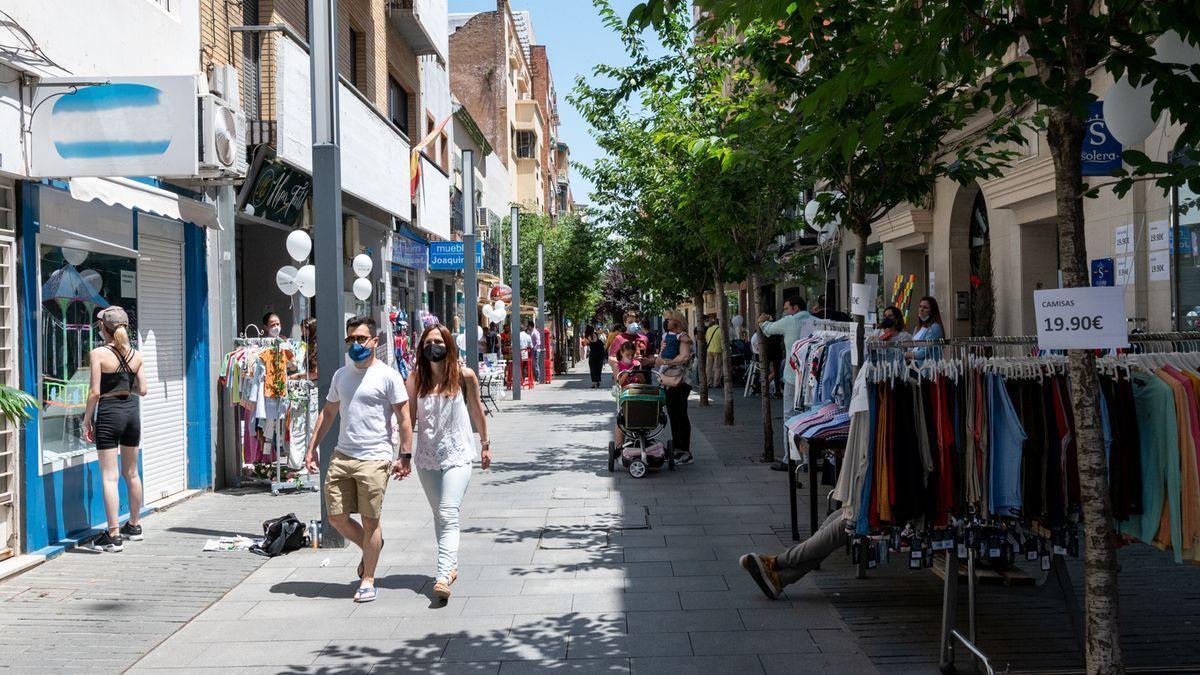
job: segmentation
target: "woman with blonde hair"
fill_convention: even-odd
[[[89,394],[84,417],[84,438],[96,445],[102,474],[103,496],[108,528],[92,542],[93,549],[110,552],[121,552],[125,538],[137,541],[144,538],[139,520],[143,497],[138,462],[141,429],[139,399],[146,394],[147,386],[142,357],[130,344],[129,319],[125,309],[111,305],[97,314],[97,325],[105,344],[91,351],[89,359],[91,373]],[[125,476],[130,515],[126,524],[118,529],[119,501],[119,478]]]
[[[450,598],[450,586],[458,578],[459,514],[472,471],[472,465],[477,456],[472,422],[482,442],[481,469],[488,469],[491,462],[490,445],[477,374],[461,364],[453,336],[445,326],[435,324],[426,328],[417,344],[415,370],[407,382],[411,418],[414,426],[415,444],[412,462],[434,515],[438,553],[434,592],[442,600]]]

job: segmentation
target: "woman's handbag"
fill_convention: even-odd
[[[664,369],[660,375],[660,380],[663,386],[667,388],[672,388],[681,385],[686,378],[687,374],[687,370],[686,366],[669,366]]]

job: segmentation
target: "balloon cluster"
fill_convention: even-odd
[[[497,300],[491,305],[485,305],[481,311],[484,317],[491,323],[502,323],[505,319],[507,315],[507,306],[504,300]]]
[[[1134,86],[1126,74],[1111,85],[1103,98],[1103,112],[1105,124],[1113,137],[1123,145],[1139,145],[1155,130],[1159,120],[1153,113],[1152,106],[1153,85],[1150,81]],[[1153,44],[1154,61],[1188,69],[1200,63],[1200,47],[1186,43],[1180,34],[1173,30],[1168,30],[1158,37]]]
[[[804,210],[804,217],[809,226],[818,233],[818,242],[823,245],[835,236],[841,224],[840,214],[832,211],[825,213],[832,201],[840,196],[840,193],[832,192],[822,192],[807,203]],[[829,195],[822,199],[820,195]]]
[[[298,269],[291,265],[286,265],[277,270],[276,281],[279,290],[286,295],[291,296],[298,292],[306,298],[311,298],[316,295],[315,268],[312,264],[306,264]],[[308,234],[301,230],[295,230],[287,236],[286,247],[289,255],[293,261],[302,262],[308,258],[312,248],[312,241]]]

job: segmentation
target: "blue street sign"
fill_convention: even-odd
[[[1122,169],[1122,146],[1108,130],[1103,117],[1103,101],[1096,101],[1089,105],[1089,115],[1085,127],[1085,137],[1081,150],[1082,176],[1110,176],[1114,170]]]
[[[1091,261],[1091,284],[1093,287],[1106,286],[1113,286],[1115,283],[1115,267],[1113,258],[1100,258]]]
[[[447,241],[443,242],[429,242],[428,262],[430,270],[459,270],[464,269],[464,244],[460,241]],[[476,269],[481,269],[483,264],[483,241],[476,241]]]

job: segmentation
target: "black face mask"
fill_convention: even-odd
[[[443,361],[448,356],[448,349],[443,345],[433,343],[425,345],[423,352],[426,359],[435,363]]]
[[[895,327],[896,323],[894,319],[889,316],[885,316],[880,323],[880,327],[884,329],[891,329]]]

